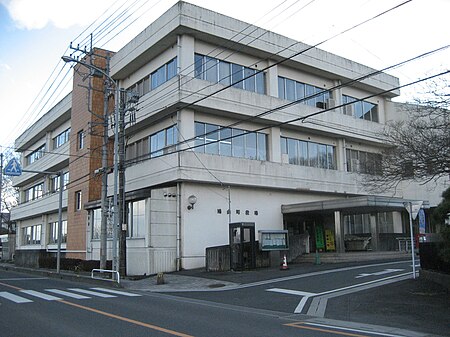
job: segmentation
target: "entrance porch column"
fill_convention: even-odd
[[[370,214],[370,218],[371,236],[371,247],[373,251],[377,251],[378,249],[378,229],[377,218],[376,214]]]
[[[344,240],[343,221],[343,217],[340,211],[334,211],[335,234],[336,248],[336,252],[340,253],[344,253],[345,251]]]

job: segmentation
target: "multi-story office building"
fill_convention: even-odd
[[[440,190],[431,195],[422,186],[401,184],[393,195],[374,195],[365,190],[361,182],[366,175],[377,174],[384,145],[380,134],[387,121],[395,118],[398,109],[391,99],[399,95],[397,78],[383,73],[345,84],[376,71],[368,67],[223,15],[180,1],[110,58],[110,74],[123,88],[139,92],[139,104],[126,127],[125,184],[127,219],[127,274],[146,274],[205,266],[205,247],[229,244],[229,222],[254,222],[257,231],[287,229],[290,236],[309,237],[308,249],[344,252],[354,236],[369,238],[372,250],[394,250],[399,247],[396,238],[408,236],[408,218],[403,204],[404,200],[426,200],[428,205],[437,205]],[[102,83],[93,84],[101,96],[89,95],[79,73],[75,73],[73,92],[16,140],[17,151],[22,153],[22,164],[34,170],[68,170],[69,189],[64,192],[64,250],[68,256],[99,260],[100,244],[100,177],[93,172],[101,166],[100,153],[101,137],[89,128],[95,124],[94,109],[100,117],[104,104]],[[12,213],[17,225],[18,250],[54,250],[57,208],[56,179],[49,175],[27,173],[14,181],[21,191],[21,203]],[[113,193],[113,175],[109,174],[108,195]],[[110,259],[112,240],[108,239],[108,255]],[[321,240],[329,244],[319,248]]]

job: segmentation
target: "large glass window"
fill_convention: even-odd
[[[381,174],[381,167],[382,155],[380,154],[361,151],[350,149],[346,149],[347,168],[347,172],[353,172],[366,174],[377,175]]]
[[[391,212],[380,212],[377,214],[378,220],[378,227],[379,233],[392,233],[394,232],[394,228],[393,213]]]
[[[92,239],[95,240],[99,240],[101,235],[101,221],[102,217],[101,210],[102,209],[98,208],[91,211],[92,221]],[[113,227],[111,219],[108,216],[107,221],[107,238],[112,238],[113,236]]]
[[[264,133],[252,132],[247,132],[243,130],[232,128],[223,128],[217,125],[205,123],[197,122],[195,124],[196,139],[195,145],[195,151],[215,154],[259,160],[267,160],[267,153],[266,136]]]
[[[69,141],[70,135],[70,128],[69,128],[58,135],[54,138],[53,139],[53,148],[56,149],[63,145],[64,144]]]
[[[49,224],[49,243],[51,244],[58,243],[58,240],[59,222],[52,222],[50,223]],[[67,240],[67,220],[63,220],[62,223],[62,231],[61,242],[66,244]]]
[[[344,215],[344,234],[370,234],[371,232],[370,219],[370,214],[351,214],[349,215]]]
[[[36,150],[27,156],[27,163],[28,165],[31,164],[42,157],[43,157],[45,150],[45,144],[44,144]]]
[[[60,183],[60,176],[58,175],[51,178],[51,192],[54,192],[52,193],[59,191]],[[69,182],[69,172],[65,172],[63,175],[63,190],[66,190]]]
[[[145,237],[145,200],[138,200],[140,201],[135,201],[128,203],[128,233],[127,233],[129,237]]]
[[[364,100],[360,100],[354,97],[346,95],[342,95],[342,103],[347,105],[342,108],[345,114],[354,116],[356,118],[363,119],[375,122],[379,122],[378,109],[377,105]]]
[[[162,130],[150,136],[150,156],[151,158],[163,155],[169,153],[173,152],[177,143],[178,138],[178,134],[176,126],[173,126]]]
[[[175,58],[170,61],[151,73],[150,78],[151,90],[153,90],[172,78],[173,77],[177,74],[177,58]]]
[[[284,99],[292,101],[299,101],[304,104],[324,109],[327,108],[326,104],[331,96],[330,91],[325,90],[319,87],[307,84],[290,79],[279,76],[278,79],[278,89],[279,95],[277,96],[281,99]]]
[[[29,245],[40,244],[41,242],[41,225],[39,224],[40,225],[36,225],[25,227],[22,230],[22,244],[25,245]]]
[[[259,72],[252,68],[233,63],[231,63],[207,56],[195,54],[195,77],[215,83],[220,83],[226,85],[232,84],[234,87],[261,94],[265,94],[265,77],[263,72]]]
[[[315,167],[327,169],[336,169],[335,147],[331,145],[299,140],[285,137],[281,137],[281,150],[282,154],[287,154],[289,159],[290,164]]]
[[[43,183],[39,183],[39,184],[33,186],[25,190],[25,197],[26,201],[31,201],[42,197],[43,195],[43,188],[44,184]]]

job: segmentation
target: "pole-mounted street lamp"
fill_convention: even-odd
[[[118,233],[118,225],[119,221],[118,216],[118,178],[119,152],[117,146],[119,143],[119,116],[120,112],[119,99],[120,91],[118,82],[111,77],[107,72],[93,65],[69,56],[62,56],[62,60],[67,63],[77,63],[102,74],[115,86],[115,125],[114,130],[115,134],[114,141],[115,145],[114,158],[114,185],[113,200],[114,208],[113,215],[114,213],[113,222],[113,247],[112,251],[113,259],[113,270],[118,271],[117,247]],[[104,248],[104,254],[106,254],[106,236],[101,240],[105,240],[101,244]],[[101,199],[103,212],[105,208],[106,198]],[[103,170],[106,170],[106,165],[104,165]],[[107,175],[105,171],[103,175]]]

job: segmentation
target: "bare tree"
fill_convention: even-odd
[[[416,100],[415,104],[402,104],[399,112],[404,116],[403,120],[387,123],[383,136],[387,147],[382,154],[381,170],[379,174],[367,177],[363,184],[371,190],[386,190],[396,187],[401,181],[408,180],[424,184],[450,175],[450,89],[448,81],[442,79],[431,84],[427,93],[421,96],[422,98]]]
[[[16,206],[19,200],[19,196],[18,189],[13,186],[11,178],[7,175],[3,175],[2,179],[1,200],[1,215],[3,218],[3,213],[10,213],[12,207]],[[14,157],[16,157],[14,153],[11,149],[5,149],[3,153],[3,165],[5,166],[7,162]],[[9,216],[2,219],[2,224],[6,224],[7,226],[8,233],[14,232],[15,228],[13,227],[14,223],[10,220]]]

